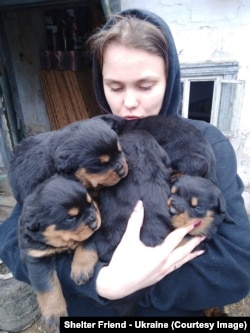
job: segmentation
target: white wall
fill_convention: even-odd
[[[130,8],[143,8],[154,12],[160,16],[169,24],[175,40],[179,57],[181,63],[196,63],[210,61],[214,62],[235,61],[239,62],[239,67],[238,80],[245,80],[245,87],[243,103],[239,111],[239,125],[237,137],[230,139],[236,153],[238,164],[238,172],[245,185],[245,191],[244,196],[247,209],[250,216],[250,109],[250,53],[249,49],[250,41],[250,0],[185,0],[153,0],[149,1],[139,0],[121,0],[121,6],[122,10]]]

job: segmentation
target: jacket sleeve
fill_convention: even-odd
[[[0,223],[0,257],[4,263],[10,270],[16,279],[26,283],[30,285],[27,269],[20,256],[20,252],[18,244],[17,230],[18,220],[23,206],[16,204],[10,216],[4,222]],[[99,271],[104,264],[100,262],[98,262],[95,268],[95,272],[93,278],[88,283],[79,286],[70,278],[70,274],[72,255],[67,253],[57,256],[57,271],[63,290],[67,294],[69,290],[71,295],[77,294],[76,295],[89,298],[100,304],[104,305],[109,303],[109,301],[102,298],[96,293],[95,282]]]
[[[147,307],[150,303],[160,310],[165,311],[173,307],[188,310],[198,311],[215,306],[223,306],[237,302],[247,296],[250,290],[250,224],[242,196],[243,188],[243,184],[237,173],[236,157],[233,148],[228,140],[215,127],[211,126],[208,131],[203,129],[203,134],[210,142],[214,150],[217,161],[217,170],[218,184],[223,194],[226,201],[229,216],[221,225],[216,235],[207,243],[206,252],[201,256],[186,264],[177,270],[167,276],[157,284],[151,287],[149,293],[145,296],[141,305]]]
[[[0,224],[0,257],[5,264],[10,270],[17,279],[24,282],[29,283],[27,272],[27,270],[20,257],[20,252],[18,244],[17,231],[18,220],[21,213],[22,205],[16,204],[10,216],[6,220]]]

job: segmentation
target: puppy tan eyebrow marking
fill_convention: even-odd
[[[110,155],[102,155],[98,157],[100,158],[99,159],[101,163],[108,163],[111,159]]]
[[[77,216],[79,213],[79,208],[75,207],[72,207],[72,208],[68,210],[68,215],[71,216]]]
[[[91,203],[92,202],[92,198],[87,192],[86,198],[87,202]]]
[[[191,201],[191,205],[194,207],[196,207],[198,204],[198,198],[196,197],[192,197],[190,203]]]
[[[177,187],[175,186],[174,185],[171,189],[171,193],[174,194],[177,192]]]
[[[117,144],[117,148],[118,152],[122,152],[122,148],[119,142]]]

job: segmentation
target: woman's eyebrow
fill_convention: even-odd
[[[114,79],[104,78],[103,81],[104,79],[105,83],[117,83],[117,84],[122,82]]]
[[[157,77],[156,77],[152,75],[153,76],[147,76],[143,78],[136,80],[137,83],[151,82],[157,81]],[[106,83],[114,83],[118,84],[123,82],[115,79],[105,78],[103,79],[105,82]]]

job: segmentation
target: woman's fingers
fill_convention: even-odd
[[[172,244],[171,243],[166,245],[166,244],[162,245],[167,248],[166,250],[168,254],[165,256],[165,260],[166,259],[162,265],[161,270],[162,277],[163,277],[172,271],[173,271],[179,268],[186,263],[201,255],[206,251],[202,250],[193,250],[206,238],[203,236],[197,236],[191,238],[182,245],[178,246],[170,251],[169,246],[171,244],[170,248],[172,248]],[[179,238],[179,233],[178,236]]]
[[[189,225],[189,226],[181,228],[176,229],[173,231],[167,236],[162,244],[163,247],[164,245],[169,252],[170,252],[180,244],[185,236],[194,228],[194,225]],[[198,241],[199,238],[195,239]]]
[[[139,200],[136,204],[134,209],[128,221],[127,227],[122,239],[125,240],[129,240],[130,242],[134,240],[137,242],[140,237],[140,231],[143,223],[144,215],[144,209],[143,204],[141,200]]]
[[[170,233],[160,245],[153,247],[146,246],[140,239],[140,231],[143,223],[144,213],[144,209],[142,201],[138,201],[129,219],[126,230],[121,240],[114,253],[108,266],[102,268],[99,273],[97,280],[97,290],[100,296],[111,299],[121,298],[158,282],[165,276],[194,258],[203,253],[202,251],[193,251],[196,246],[205,238],[201,237],[194,237],[185,243],[181,243],[183,239],[193,228],[193,226],[178,229]]]

